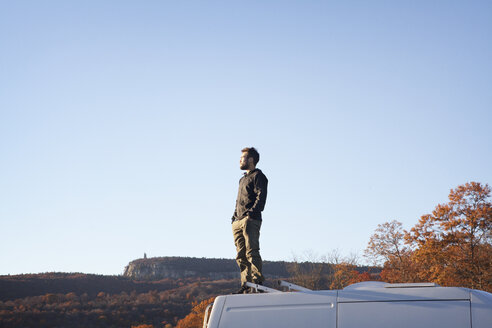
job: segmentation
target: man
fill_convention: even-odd
[[[259,153],[254,147],[242,149],[242,155],[240,161],[240,169],[246,171],[239,182],[239,187],[235,210],[232,220],[232,228],[237,254],[236,260],[238,264],[241,274],[241,288],[236,292],[237,294],[248,293],[250,289],[244,284],[247,282],[262,284],[264,280],[262,272],[262,260],[259,251],[259,240],[262,217],[261,213],[265,205],[267,194],[267,187],[268,181],[265,175],[256,166],[259,160]]]

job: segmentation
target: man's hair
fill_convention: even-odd
[[[249,157],[253,158],[253,159],[255,166],[259,162],[260,156],[257,150],[253,147],[247,147],[243,149],[242,150],[243,153],[247,153],[247,157],[249,158]]]

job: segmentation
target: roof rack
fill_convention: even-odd
[[[246,282],[245,285],[249,287],[254,289],[257,293],[259,289],[260,290],[264,292],[271,293],[280,293],[281,291],[271,288],[261,285],[252,283],[250,282]]]
[[[278,283],[278,285],[284,289],[287,289],[287,291],[312,291],[312,290],[295,284],[280,280],[276,282]],[[250,282],[246,282],[245,285],[249,287],[254,289],[257,293],[258,291],[259,290],[268,293],[277,293],[282,292],[282,291],[272,288],[267,287],[262,285],[256,284]]]
[[[288,291],[294,290],[295,291],[312,291],[312,290],[295,284],[280,280],[278,282],[278,286],[287,288]]]
[[[441,286],[435,283],[390,283],[392,284],[387,284],[383,287],[386,288],[410,288],[429,287],[439,287]]]
[[[361,290],[365,289],[384,288],[412,288],[433,287],[441,287],[435,283],[424,282],[416,283],[387,283],[380,281],[365,281],[350,285],[345,287],[344,290]]]

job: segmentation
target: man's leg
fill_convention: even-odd
[[[262,272],[262,259],[259,252],[260,248],[259,244],[260,230],[262,221],[252,219],[248,221],[246,218],[243,231],[245,243],[246,255],[247,260],[250,264],[251,274],[251,282],[258,284],[262,284],[265,280]]]
[[[232,228],[234,240],[237,252],[236,261],[239,267],[241,275],[241,285],[248,281],[251,281],[251,266],[246,256],[246,244],[243,232],[244,228],[244,222],[246,219],[240,220],[232,222]]]

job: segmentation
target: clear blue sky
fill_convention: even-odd
[[[144,255],[235,258],[230,223],[241,172],[238,166],[241,148],[255,145],[262,155],[258,165],[269,178],[269,193],[262,226],[261,251],[265,260],[289,260],[307,250],[321,255],[336,249],[345,255],[362,252],[378,224],[397,218],[408,229],[439,203],[445,202],[450,189],[469,181],[492,183],[492,1],[1,1],[0,14],[0,274],[31,273],[53,271],[122,274],[125,264]]]

